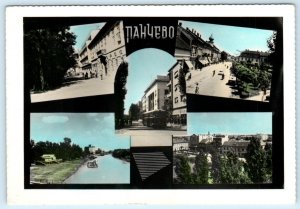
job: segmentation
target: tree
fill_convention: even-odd
[[[55,88],[61,85],[63,81],[65,74],[69,68],[73,67],[76,63],[74,56],[73,57],[74,51],[73,46],[76,42],[75,40],[76,36],[69,31],[69,27],[46,28],[40,29],[28,29],[27,30],[25,26],[24,35],[24,64],[25,74],[28,75],[29,86],[31,90],[38,91],[43,91]]]
[[[213,180],[213,184],[214,183],[216,184],[221,183],[221,157],[218,150],[215,148],[214,148],[210,151],[212,159],[211,174]]]
[[[228,59],[228,54],[224,51],[222,51],[221,54],[221,60],[224,61]]]
[[[115,104],[115,128],[118,129],[123,128],[124,126],[124,101],[126,93],[127,93],[126,86],[125,86],[127,81],[128,71],[128,63],[124,62],[122,63],[121,63],[117,71],[115,78],[114,86]]]
[[[266,175],[267,171],[266,170],[266,154],[262,147],[260,143],[260,139],[256,137],[252,137],[251,141],[247,147],[247,153],[245,154],[246,162],[246,169],[249,177],[252,181],[254,183],[264,183],[266,180]]]
[[[251,182],[244,169],[243,163],[240,161],[236,155],[230,152],[226,153],[221,159],[221,183],[230,184],[242,184],[251,183]]]
[[[139,118],[140,113],[140,109],[138,105],[136,104],[131,104],[131,105],[129,109],[129,116],[131,120],[138,120]]]
[[[266,155],[266,169],[267,177],[266,181],[271,182],[272,178],[272,167],[273,169],[272,162],[272,144],[267,143],[265,146],[264,151],[265,149]]]
[[[197,155],[195,159],[194,174],[194,183],[199,184],[208,184],[209,170],[207,156],[201,149],[198,155]]]
[[[183,155],[178,155],[177,157],[176,155],[175,166],[175,172],[177,176],[176,181],[176,183],[187,184],[188,184],[192,183],[191,170],[191,169],[188,163],[188,159],[187,156]]]

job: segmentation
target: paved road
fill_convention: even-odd
[[[47,92],[31,94],[31,101],[32,103],[39,102],[55,100],[67,99],[72,98],[88,96],[102,95],[109,94],[113,94],[114,92],[114,82],[112,79],[102,80],[99,78],[91,78],[93,79],[83,80],[79,80],[74,82],[69,85],[68,83],[65,83],[64,86],[58,89],[47,91]]]
[[[201,95],[216,96],[221,97],[238,98],[238,96],[232,95],[232,90],[229,85],[226,85],[229,79],[235,79],[235,77],[231,76],[230,73],[230,68],[232,64],[231,62],[227,62],[223,63],[215,64],[202,68],[202,70],[196,70],[191,72],[192,75],[191,78],[187,83],[187,92],[193,94],[195,94],[197,84],[198,82],[198,94]],[[224,78],[222,78],[221,72],[223,75],[224,73]],[[215,70],[215,74],[213,73]]]

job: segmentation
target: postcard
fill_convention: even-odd
[[[248,204],[293,203],[295,199],[295,52],[295,8],[290,5],[217,5],[212,6],[196,5],[177,5],[173,6],[116,6],[8,7],[6,15],[7,129],[7,200],[9,204],[78,204],[83,205],[106,204]]]

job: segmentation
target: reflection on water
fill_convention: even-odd
[[[78,171],[73,175],[66,180],[65,183],[70,184],[115,184],[119,183],[124,184],[130,184],[130,163],[120,160],[109,155],[100,156],[95,159],[97,161],[98,167],[96,168],[87,168],[87,163],[80,167]]]

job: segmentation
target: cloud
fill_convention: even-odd
[[[58,116],[52,115],[54,116],[46,116],[42,118],[42,121],[45,123],[65,123],[70,119],[66,116]]]
[[[87,116],[92,117],[94,117],[98,115],[98,113],[88,113]]]

